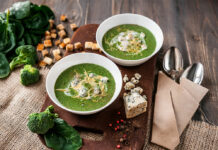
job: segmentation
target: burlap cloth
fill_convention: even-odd
[[[9,78],[4,80],[0,80],[0,150],[6,150],[10,149],[15,150],[40,150],[47,149],[39,140],[36,134],[31,133],[28,129],[26,125],[27,123],[28,115],[33,112],[39,112],[41,107],[44,102],[46,93],[45,86],[45,80],[48,70],[44,69],[40,70],[41,75],[42,74],[40,82],[32,86],[26,87],[21,85],[19,80],[19,69],[12,72]],[[181,137],[181,142],[177,149],[188,150],[214,150],[218,148],[218,127],[209,125],[209,124],[202,122],[195,121],[191,121],[189,125],[184,132]],[[148,125],[149,129],[147,133],[147,138],[145,139],[145,143],[144,150],[164,149],[149,142],[150,138],[151,117],[152,112],[149,109],[149,118]],[[83,135],[83,137],[89,138],[89,135]],[[91,139],[96,138],[91,135],[90,136]],[[100,138],[96,136],[97,140]]]

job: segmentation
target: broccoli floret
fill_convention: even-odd
[[[15,51],[18,56],[13,59],[10,63],[10,69],[12,70],[17,66],[19,66],[27,64],[35,65],[37,60],[37,54],[35,48],[31,45],[22,45],[24,46],[20,46],[15,50],[17,51]]]
[[[33,67],[30,65],[25,65],[24,67],[20,72],[21,83],[26,86],[37,82],[38,81],[40,77],[39,70],[37,68]]]
[[[58,116],[58,114],[54,113],[54,108],[51,104],[44,112],[37,113],[33,113],[29,115],[29,120],[27,125],[30,131],[32,131],[34,133],[41,134],[45,134],[49,129],[53,128],[54,124],[54,118],[57,118]]]

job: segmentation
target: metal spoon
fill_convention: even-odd
[[[204,70],[203,65],[199,62],[197,63],[195,63],[186,68],[184,72],[182,74],[180,78],[180,79],[182,78],[186,78],[190,80],[195,83],[199,84],[200,85],[203,79],[204,75]]]
[[[175,81],[179,76],[180,74],[183,69],[183,59],[181,54],[178,48],[174,47],[171,47],[165,54],[163,60],[163,68],[168,75],[170,75]]]

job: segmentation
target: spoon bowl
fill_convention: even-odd
[[[174,47],[171,47],[165,54],[163,60],[163,68],[166,73],[171,76],[174,80],[179,77],[180,74],[183,69],[183,59],[181,54],[178,48]]]
[[[182,74],[180,78],[180,79],[182,78],[186,78],[190,80],[195,83],[200,85],[203,79],[204,75],[204,70],[203,65],[199,62],[197,63],[195,63],[186,68],[184,72]]]

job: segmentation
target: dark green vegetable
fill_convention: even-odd
[[[11,16],[13,16],[17,19],[23,19],[29,16],[30,14],[30,8],[31,4],[30,1],[26,1],[24,2],[20,2],[14,3],[10,9],[11,13]]]
[[[34,133],[41,134],[45,134],[49,129],[53,128],[54,124],[54,118],[56,118],[59,116],[55,113],[54,112],[54,108],[52,105],[50,106],[43,112],[37,113],[33,113],[29,115],[29,118],[27,126],[28,126],[29,130],[33,132]]]
[[[12,29],[12,25],[10,24],[9,23],[9,10],[6,16],[6,20],[3,20],[0,16],[0,52],[4,53],[5,54],[9,52],[14,48],[16,44],[16,40],[15,35]]]
[[[4,54],[2,53],[0,53],[0,78],[4,78],[8,76],[10,72],[9,64]]]
[[[13,62],[9,63],[11,64],[11,68],[12,70],[14,66],[22,64],[27,64],[25,63],[30,61],[26,59],[23,63],[20,58],[13,58],[16,56],[15,53],[16,48],[22,45],[31,45],[36,46],[44,35],[45,31],[49,29],[49,19],[53,19],[55,18],[54,14],[50,8],[44,5],[38,5],[34,4],[29,1],[25,1],[23,2],[17,2],[12,5],[13,6],[9,8],[4,12],[0,12],[0,53],[4,53],[6,57],[9,62],[13,59]],[[6,71],[1,68],[0,68],[0,73]],[[31,64],[35,64],[35,61],[34,63],[30,63]]]
[[[82,145],[82,140],[78,132],[71,126],[67,124],[64,120],[59,118],[56,118],[54,119],[55,123],[54,127],[47,132],[44,136],[45,141],[47,146],[55,150],[79,150]]]
[[[21,83],[26,86],[34,83],[38,82],[40,78],[39,70],[37,68],[33,67],[30,65],[25,65],[23,69],[20,71]]]
[[[18,56],[13,59],[10,63],[10,69],[12,70],[17,66],[25,65],[26,64],[35,65],[37,60],[37,55],[35,47],[34,47],[31,45],[22,45],[24,46],[20,46],[16,49],[16,53]]]

